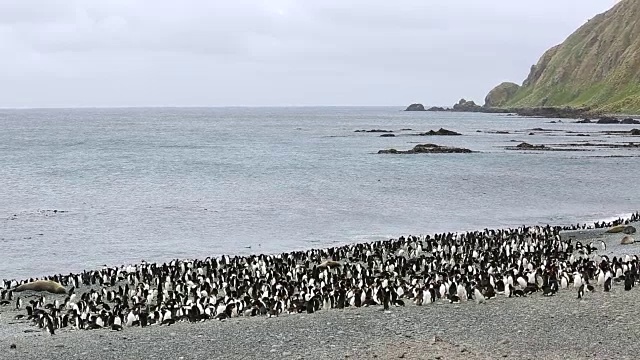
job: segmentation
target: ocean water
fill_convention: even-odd
[[[0,278],[39,276],[128,263],[233,254],[270,253],[417,234],[533,224],[567,224],[627,214],[640,209],[640,160],[636,157],[606,157],[612,155],[640,155],[638,149],[526,153],[503,149],[523,141],[538,144],[589,142],[628,142],[634,139],[600,134],[604,130],[631,130],[633,126],[580,124],[488,114],[448,113],[407,113],[398,108],[251,108],[0,110]],[[408,149],[425,142],[470,148],[479,152],[471,154],[413,155],[377,155],[379,148]],[[419,137],[410,135],[442,127],[464,134],[456,137]],[[382,137],[374,133],[354,133],[359,129],[394,129],[396,137]],[[589,133],[591,137],[576,137],[566,131]],[[527,135],[535,128],[556,130]]]

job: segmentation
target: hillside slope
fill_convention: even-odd
[[[543,54],[536,65],[532,66],[529,76],[517,90],[507,99],[499,102],[499,107],[528,107],[553,106],[590,107],[595,110],[609,112],[640,113],[640,0],[622,0],[611,9],[594,17],[572,34],[561,44],[553,47]],[[488,101],[486,106],[495,106]]]

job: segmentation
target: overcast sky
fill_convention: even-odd
[[[612,6],[615,0],[194,0],[1,0],[0,8],[0,107],[156,106],[371,105],[401,105],[417,102],[433,105],[450,105],[462,97],[482,103],[485,95],[493,86],[505,80],[521,83],[529,69],[546,49],[560,42],[588,19]]]

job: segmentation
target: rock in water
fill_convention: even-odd
[[[534,145],[524,142],[516,146],[515,148],[520,149],[545,149],[546,147],[546,146],[541,144],[539,145]]]
[[[465,99],[461,99],[458,103],[453,106],[453,111],[464,112],[480,112],[484,109],[482,107],[478,105],[473,101],[469,101]]]
[[[620,124],[620,122],[617,118],[611,117],[601,117],[597,122],[597,124]]]
[[[627,235],[626,235],[622,238],[621,243],[623,245],[633,244],[635,242],[633,238],[631,236]]]
[[[470,149],[450,147],[441,146],[434,144],[419,144],[412,149],[404,151],[399,151],[395,149],[381,150],[378,151],[378,154],[413,154],[426,153],[430,154],[447,153],[472,153]]]
[[[405,109],[405,111],[426,111],[423,105],[424,104],[417,103],[413,103],[415,104],[412,104]]]
[[[430,130],[429,132],[421,133],[417,134],[420,136],[454,136],[461,135],[461,134],[454,131],[449,130],[447,129],[441,128],[437,131]]]

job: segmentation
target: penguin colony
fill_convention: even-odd
[[[105,329],[120,331],[127,327],[168,326],[177,322],[199,322],[211,319],[221,320],[241,316],[277,316],[283,313],[312,313],[321,310],[369,306],[381,306],[386,310],[393,306],[404,306],[408,301],[420,306],[440,301],[456,303],[472,300],[479,304],[501,295],[512,299],[539,293],[547,297],[571,287],[578,291],[578,298],[597,289],[607,292],[617,283],[624,284],[624,290],[630,290],[640,279],[640,262],[636,255],[610,259],[605,255],[599,256],[597,251],[606,249],[604,242],[584,244],[560,237],[560,230],[582,228],[578,225],[567,228],[547,226],[441,234],[433,236],[409,236],[390,240],[279,254],[213,258],[201,260],[174,260],[165,264],[146,263],[117,267],[66,275],[57,275],[45,278],[59,283],[69,289],[64,300],[46,301],[49,294],[32,296],[29,301],[14,293],[17,287],[31,281],[3,280],[0,286],[0,306],[13,306],[21,312],[14,319],[31,322],[52,335],[60,329],[84,330]],[[635,213],[628,219],[619,219],[610,223],[598,223],[587,228],[603,228],[640,220],[640,213]]]

